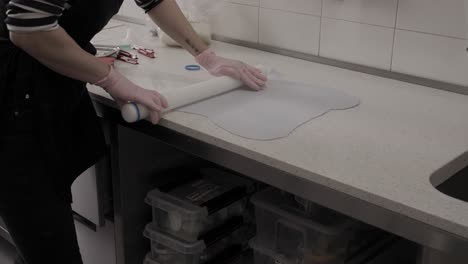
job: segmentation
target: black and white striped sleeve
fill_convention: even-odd
[[[146,11],[144,12],[148,12],[152,9],[158,5],[165,0],[135,0],[136,4],[140,7]]]
[[[6,18],[5,22],[9,30],[14,32],[17,31],[25,32],[42,31],[47,31],[56,29],[58,26],[58,19],[62,14],[67,0],[11,0],[7,6]]]

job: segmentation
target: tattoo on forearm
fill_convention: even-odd
[[[197,55],[200,54],[200,50],[190,41],[191,40],[187,38],[186,40],[185,40],[187,44],[191,47],[194,52],[195,50],[195,52]]]

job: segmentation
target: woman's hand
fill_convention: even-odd
[[[115,101],[122,107],[126,103],[130,101],[143,105],[148,109],[150,121],[154,124],[158,123],[161,117],[161,113],[163,109],[168,107],[168,102],[162,95],[155,91],[148,90],[140,87],[130,81],[111,67],[107,76],[103,79],[94,84],[101,87],[110,94]]]
[[[212,51],[207,46],[198,35],[187,20],[177,4],[175,0],[166,0],[149,10],[148,14],[157,25],[173,39],[176,41],[196,58],[197,62],[205,68],[212,74],[216,76],[221,76],[225,75],[242,81],[253,90],[259,90],[263,88],[267,79],[265,75],[259,70],[242,62],[225,58],[218,56]]]
[[[240,61],[234,60],[229,59],[218,56],[210,49],[206,49],[206,50],[196,57],[196,61],[206,69],[214,76],[228,76],[235,79],[240,80],[246,84],[250,88],[257,91],[263,89],[267,78],[260,70],[244,63]]]

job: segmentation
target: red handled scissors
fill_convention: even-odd
[[[138,52],[139,53],[147,57],[151,58],[155,58],[155,51],[152,49],[150,49],[142,47],[135,45],[134,44],[132,48]]]

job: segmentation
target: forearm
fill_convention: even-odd
[[[11,32],[10,37],[14,44],[22,49],[50,69],[58,73],[76,80],[80,80],[85,82],[94,83],[100,80],[107,75],[109,69],[108,65],[100,61],[90,54],[81,49],[77,44],[61,27],[57,29],[50,31],[27,33],[19,33]]]
[[[196,57],[196,61],[214,76],[228,76],[242,81],[253,90],[261,90],[265,85],[267,78],[259,70],[240,61],[233,60],[218,56],[211,50],[207,46],[195,31],[187,20],[174,0],[164,0],[154,7],[148,12],[153,21],[166,33],[183,47]]]
[[[193,55],[196,56],[208,48],[201,38],[197,34],[184,15],[177,4],[174,0],[166,0],[148,12],[149,15],[154,22],[167,34],[189,52]]]

